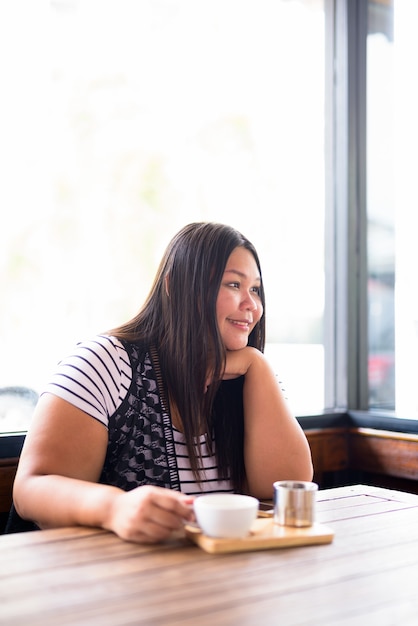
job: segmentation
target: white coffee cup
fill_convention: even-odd
[[[197,521],[203,533],[207,536],[221,538],[241,538],[248,535],[252,525],[257,517],[259,502],[255,497],[245,495],[225,493],[214,493],[212,494],[206,494],[196,497],[194,504],[194,509]]]

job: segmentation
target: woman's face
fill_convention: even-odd
[[[254,327],[260,319],[263,313],[263,309],[260,296],[260,288],[261,280],[255,260],[251,252],[242,247],[237,247],[232,252],[226,264],[217,299],[217,320],[221,335],[227,350],[238,350],[248,345],[248,338]]]

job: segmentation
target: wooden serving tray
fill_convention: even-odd
[[[248,537],[236,539],[226,538],[215,538],[204,535],[198,527],[190,525],[185,526],[186,536],[208,553],[221,553],[271,549],[318,544],[324,544],[332,542],[334,535],[334,531],[328,527],[316,523],[310,527],[299,528],[277,525],[271,518],[258,518],[254,523]]]

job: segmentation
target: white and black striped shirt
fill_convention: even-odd
[[[110,336],[98,336],[93,339],[78,344],[74,353],[60,362],[56,371],[44,391],[60,397],[99,421],[107,428],[109,418],[118,408],[126,396],[132,380],[132,370],[126,350],[119,340]],[[202,480],[201,485],[196,481],[190,467],[190,462],[183,434],[173,427],[176,456],[182,493],[194,494],[225,491],[233,492],[230,480],[218,480],[216,457],[208,451],[203,435],[201,439],[201,450],[203,466]]]

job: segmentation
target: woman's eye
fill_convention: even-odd
[[[226,284],[228,285],[226,286],[236,289],[240,289],[241,285],[239,282],[230,282]],[[256,294],[256,295],[260,295],[261,288],[259,286],[255,286],[251,288],[250,287],[250,291]]]

